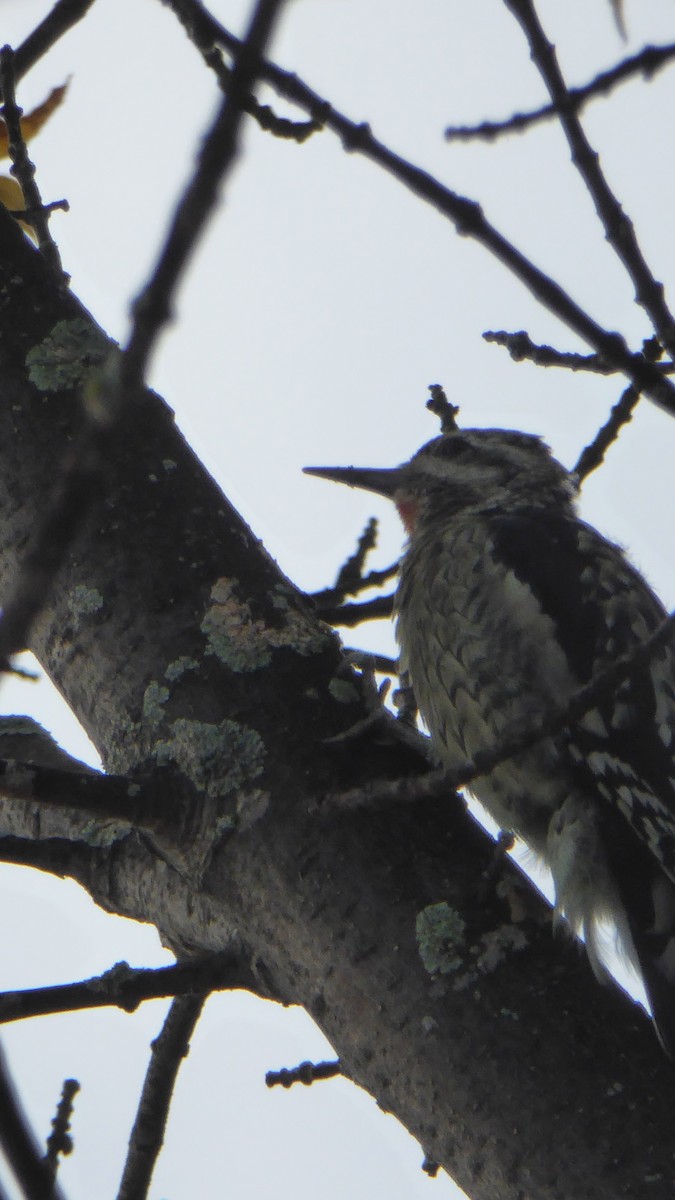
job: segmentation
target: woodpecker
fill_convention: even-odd
[[[536,435],[494,429],[453,429],[427,443],[407,462],[395,468],[307,468],[307,473],[371,491],[394,500],[408,536],[394,602],[400,670],[407,672],[438,758],[451,771],[482,752],[495,750],[516,732],[543,730],[540,740],[471,784],[472,791],[503,830],[517,834],[550,869],[555,889],[555,919],[564,918],[585,943],[595,975],[606,978],[601,951],[601,926],[608,920],[615,928],[619,947],[642,977],[658,1035],[668,1055],[675,1055],[675,651],[668,643],[563,731],[547,735],[547,719],[582,687],[656,631],[667,615],[663,605],[620,549],[579,518],[575,505],[577,482]]]

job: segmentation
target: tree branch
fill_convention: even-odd
[[[26,74],[31,68],[64,34],[84,17],[93,4],[93,0],[58,0],[52,10],[15,51],[15,69],[17,80]]]
[[[60,1200],[62,1193],[56,1184],[51,1169],[43,1157],[15,1089],[9,1071],[4,1051],[0,1048],[0,1145],[20,1185],[27,1200]]]
[[[580,482],[586,479],[591,472],[599,467],[604,461],[605,453],[617,438],[624,425],[631,421],[633,412],[639,401],[640,393],[630,384],[624,391],[618,402],[612,407],[609,418],[599,430],[590,444],[584,448],[572,472],[577,475]]]
[[[264,995],[263,990],[241,955],[231,951],[221,951],[159,969],[133,968],[121,961],[101,975],[75,983],[0,993],[0,1025],[31,1017],[114,1006],[128,1013],[135,1012],[141,1002],[160,998],[199,994],[212,991],[241,989]]]
[[[44,206],[35,177],[35,167],[29,157],[21,126],[22,109],[17,106],[15,94],[15,80],[14,51],[6,44],[0,51],[0,87],[2,92],[3,104],[1,112],[7,128],[9,153],[12,163],[11,173],[15,176],[22,190],[26,207],[32,213],[31,224],[37,237],[39,249],[57,280],[62,281],[67,279],[64,274],[58,249],[49,229],[50,206]]]
[[[515,275],[539,302],[573,330],[616,370],[625,373],[636,387],[671,414],[675,416],[675,387],[649,362],[630,352],[623,338],[601,327],[549,276],[539,269],[488,221],[478,203],[451,190],[427,173],[396,154],[374,137],[368,125],[353,122],[316,94],[294,74],[285,72],[271,62],[263,62],[259,73],[279,94],[308,111],[313,118],[321,121],[342,139],[345,150],[362,154],[392,176],[425,203],[429,204],[454,224],[458,235],[474,238]],[[234,53],[239,49],[240,41],[211,16],[197,0],[167,0],[199,48],[221,44]]]
[[[54,1177],[57,1173],[60,1155],[66,1156],[71,1153],[73,1146],[70,1130],[70,1124],[73,1108],[74,1098],[80,1089],[79,1081],[72,1079],[66,1079],[63,1084],[61,1095],[55,1116],[52,1121],[52,1131],[47,1139],[47,1148],[45,1159]]]
[[[151,1056],[136,1117],[130,1138],[128,1153],[116,1200],[145,1200],[157,1159],[161,1150],[171,1101],[181,1063],[189,1051],[189,1043],[207,996],[181,996],[173,1001],[160,1034],[152,1044]]]
[[[265,1082],[268,1089],[278,1085],[287,1090],[296,1083],[301,1083],[306,1086],[310,1086],[315,1082],[337,1077],[343,1074],[339,1060],[316,1063],[306,1061],[291,1069],[284,1068],[266,1073]]]
[[[548,41],[531,0],[503,0],[521,25],[530,46],[531,56],[545,83],[556,109],[571,150],[572,160],[580,173],[592,198],[607,239],[622,263],[635,287],[637,303],[644,308],[664,346],[668,348],[672,359],[675,355],[675,322],[666,302],[663,285],[655,279],[642,254],[633,225],[609,186],[602,170],[599,156],[588,141],[569,96],[569,91],[560,70],[553,45]],[[639,380],[632,378],[640,391]]]
[[[633,56],[628,57],[609,70],[600,73],[586,85],[568,89],[568,103],[572,111],[579,113],[590,100],[608,95],[618,85],[631,80],[635,75],[640,74],[646,79],[650,79],[661,69],[670,63],[675,56],[675,42],[661,46],[647,46]],[[548,104],[529,112],[517,113],[506,119],[496,122],[486,121],[474,126],[448,126],[444,132],[447,141],[494,140],[501,135],[525,131],[535,125],[558,116],[560,111],[555,104]]]
[[[163,248],[150,280],[133,305],[133,326],[120,366],[119,391],[121,395],[134,396],[142,385],[150,355],[160,331],[170,317],[174,293],[215,204],[220,186],[234,162],[237,153],[239,134],[248,95],[261,71],[263,52],[273,30],[283,0],[258,0],[246,37],[237,47],[235,64],[225,96],[213,123],[202,144],[196,170],[177,207]]]
[[[376,597],[369,601],[331,605],[320,602],[317,607],[322,619],[333,626],[355,627],[367,620],[378,620],[391,617],[393,610],[394,595]]]

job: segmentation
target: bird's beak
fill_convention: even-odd
[[[306,467],[304,473],[373,492],[391,499],[400,486],[400,468],[333,467]]]

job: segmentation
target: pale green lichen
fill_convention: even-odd
[[[114,343],[105,336],[92,321],[79,317],[69,320],[59,321],[42,342],[32,348],[26,356],[29,381],[41,392],[56,392],[82,386],[96,369],[102,365]]]
[[[130,824],[112,820],[92,821],[87,823],[82,830],[78,832],[78,838],[90,846],[106,848],[124,839],[133,832],[133,828]]]
[[[255,730],[226,719],[216,724],[179,718],[170,724],[171,737],[155,743],[154,752],[159,765],[174,763],[202,790],[214,797],[247,786],[262,773],[265,749],[262,739]]]
[[[465,922],[461,915],[444,901],[428,906],[420,911],[416,919],[416,936],[419,953],[425,968],[430,974],[439,975],[451,974],[463,966],[462,954],[465,947]]]
[[[237,828],[237,822],[235,818],[232,814],[225,814],[216,820],[213,832],[214,838],[214,842],[216,843],[236,832]]]
[[[482,935],[479,944],[473,950],[477,969],[485,974],[494,972],[514,953],[526,947],[529,942],[522,928],[512,924],[505,924]]]
[[[83,584],[78,584],[69,591],[67,598],[67,603],[72,625],[75,632],[79,631],[85,617],[92,615],[102,609],[104,605],[104,599],[97,588],[90,588]]]
[[[169,473],[176,469],[177,464],[174,460],[166,458],[162,460],[162,465],[165,471]]]
[[[170,694],[169,689],[153,680],[148,685],[145,690],[143,700],[143,715],[146,721],[153,725],[157,725],[161,723],[164,718],[164,711],[163,707],[168,701]]]
[[[196,660],[186,656],[181,656],[177,659],[168,665],[165,671],[165,675],[166,679],[173,683],[179,680],[186,672],[199,669],[199,664]]]
[[[269,626],[260,618],[254,617],[248,604],[236,595],[237,579],[221,578],[214,584],[210,595],[211,603],[201,623],[201,630],[207,641],[206,654],[214,656],[235,672],[250,672],[269,666],[273,650],[284,647],[289,648],[302,655],[317,653],[325,649],[334,635],[328,628],[322,629],[310,618],[288,604],[276,588],[275,607],[284,613],[284,621],[280,627]]]
[[[333,678],[329,683],[328,688],[330,695],[339,703],[346,704],[358,702],[359,698],[359,694],[357,689],[353,683],[347,680],[343,680],[338,678]]]

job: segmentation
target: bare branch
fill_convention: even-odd
[[[81,1088],[78,1080],[68,1079],[64,1081],[61,1096],[54,1119],[52,1121],[52,1131],[47,1140],[47,1150],[45,1159],[55,1177],[58,1168],[59,1156],[67,1156],[72,1152],[73,1144],[70,1132],[70,1122],[72,1114],[74,1098]]]
[[[296,1083],[301,1083],[306,1086],[311,1086],[314,1082],[337,1077],[343,1074],[340,1060],[335,1060],[316,1063],[306,1061],[293,1068],[266,1072],[265,1082],[268,1089],[278,1085],[287,1090]]]
[[[122,776],[106,775],[86,769],[75,771],[29,762],[23,763],[10,759],[0,761],[0,796],[72,810],[102,820],[116,820],[150,830],[171,827],[171,817],[168,811],[162,819],[161,808],[171,790],[166,780],[157,787],[154,781],[148,780],[146,785]]]
[[[377,541],[377,532],[378,524],[376,518],[370,518],[367,525],[359,539],[355,553],[349,557],[340,569],[334,589],[335,592],[343,596],[347,594],[354,594],[363,588],[363,571],[367,557],[371,550],[375,548]]]
[[[568,90],[569,104],[573,111],[580,112],[588,101],[607,95],[617,86],[632,79],[638,74],[649,80],[659,70],[669,64],[675,56],[675,42],[662,46],[648,46],[638,53],[625,59],[609,70],[600,73],[588,84]],[[548,104],[529,112],[516,113],[509,118],[497,122],[485,121],[475,126],[449,126],[444,132],[447,141],[494,140],[504,134],[524,131],[537,124],[558,116],[558,110],[555,104]]]
[[[351,121],[314,92],[295,75],[284,71],[270,62],[260,64],[259,76],[292,102],[309,111],[314,119],[322,122],[341,138],[346,151],[363,154],[452,222],[460,235],[470,237],[479,242],[517,277],[539,302],[569,326],[616,370],[625,373],[638,388],[671,414],[675,416],[675,389],[653,364],[630,352],[623,337],[602,328],[550,277],[540,270],[487,221],[478,203],[452,191],[426,172],[396,154],[374,137],[368,125]],[[211,16],[197,0],[172,0],[172,9],[185,15],[185,25],[198,46],[222,44],[234,52],[241,46],[240,41]]]
[[[664,346],[668,348],[672,358],[675,354],[675,322],[666,302],[662,283],[656,280],[642,255],[632,223],[609,186],[602,170],[599,157],[588,140],[569,98],[569,92],[559,67],[553,45],[548,41],[531,0],[503,0],[521,25],[530,45],[531,56],[548,89],[570,146],[573,161],[588,188],[608,241],[623,264],[635,287],[637,303],[644,308]],[[635,375],[631,377],[639,390],[641,385]]]
[[[137,393],[143,381],[149,358],[161,330],[170,318],[174,293],[217,200],[219,189],[237,154],[239,134],[247,97],[261,71],[263,52],[274,26],[283,0],[258,0],[246,37],[236,48],[236,60],[227,91],[214,121],[202,144],[196,169],[178,204],[163,248],[151,279],[133,305],[133,327],[121,362],[118,388],[120,395],[130,397]]]
[[[116,1200],[143,1200],[147,1195],[155,1165],[161,1149],[172,1096],[180,1066],[189,1051],[189,1042],[207,997],[203,996],[181,996],[173,1001],[161,1032],[152,1044],[151,1056],[133,1129],[130,1137],[128,1154]]]
[[[525,330],[511,332],[490,330],[483,333],[484,341],[505,347],[515,362],[530,361],[537,365],[546,367],[553,366],[562,367],[575,371],[584,371],[606,375],[616,374],[616,368],[597,355],[583,355],[571,352],[560,351],[548,345],[533,343]]]
[[[640,398],[640,393],[630,385],[624,391],[620,399],[612,408],[608,419],[598,432],[592,442],[582,452],[573,471],[581,482],[587,478],[589,474],[603,463],[605,454],[608,449],[617,438],[624,425],[631,421],[633,412]]]
[[[31,224],[36,234],[39,248],[56,279],[68,282],[64,274],[58,249],[49,230],[49,217],[52,206],[44,206],[35,177],[35,167],[29,157],[21,128],[22,109],[17,106],[15,94],[14,50],[6,44],[0,51],[0,84],[3,99],[2,116],[7,127],[9,154],[13,165],[11,171],[20,185],[25,199],[26,209],[32,213]]]
[[[56,42],[61,36],[82,19],[93,4],[93,0],[58,0],[53,9],[17,49],[15,55],[15,78],[20,79]]]
[[[222,951],[162,968],[132,968],[122,961],[101,975],[75,983],[0,993],[0,1025],[32,1017],[112,1006],[132,1014],[143,1001],[160,998],[200,994],[211,991],[242,989],[264,995],[242,956],[233,951]]]
[[[377,620],[392,617],[394,596],[391,594],[383,597],[377,597],[369,601],[354,603],[346,603],[335,606],[319,604],[318,609],[322,619],[332,625],[348,627],[355,627],[367,620]]]
[[[391,615],[391,597],[384,597],[362,604],[342,604],[346,595],[357,595],[364,591],[380,586],[397,574],[398,562],[386,568],[362,574],[368,553],[376,546],[377,521],[371,517],[359,540],[355,553],[349,557],[340,569],[335,584],[331,587],[309,595],[322,618],[330,624],[355,625],[365,620]]]
[[[0,1145],[20,1185],[27,1200],[59,1200],[63,1195],[54,1180],[52,1171],[43,1157],[13,1084],[4,1053],[0,1047]]]

